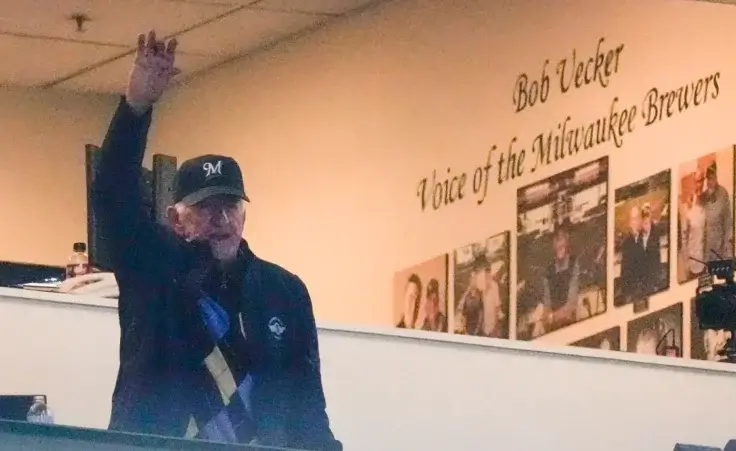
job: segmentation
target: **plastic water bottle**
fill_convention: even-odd
[[[86,252],[87,250],[86,244],[82,242],[78,242],[73,244],[73,253],[69,256],[66,267],[66,277],[67,279],[86,274],[90,272],[89,259]]]
[[[35,396],[32,404],[27,414],[27,420],[29,423],[44,424],[54,424],[53,417],[46,403],[46,400],[44,396]]]

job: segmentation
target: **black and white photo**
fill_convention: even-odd
[[[627,351],[632,353],[678,357],[682,357],[683,343],[683,305],[681,302],[630,321],[627,326]]]
[[[499,338],[509,338],[509,231],[492,236],[487,239],[464,246],[454,251],[454,299],[455,303],[453,332],[461,334]]]

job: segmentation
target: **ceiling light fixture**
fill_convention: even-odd
[[[85,26],[86,23],[92,20],[90,17],[83,13],[73,13],[68,19],[76,23],[76,32],[80,33],[84,33],[86,31]]]

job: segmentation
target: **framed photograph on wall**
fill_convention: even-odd
[[[472,243],[455,250],[453,259],[454,269],[453,289],[454,293],[454,312],[452,329],[455,333],[498,338],[509,338],[509,250],[510,232],[507,231],[490,237],[485,240]]]
[[[691,324],[690,329],[691,334],[690,345],[690,358],[698,360],[719,361],[723,361],[727,358],[720,354],[725,350],[727,342],[731,337],[732,332],[727,330],[701,329],[696,315],[695,306],[695,300],[691,298],[690,305]]]
[[[532,340],[553,331],[606,312],[608,201],[608,158],[605,157],[565,171],[519,189],[517,195],[517,339]]]
[[[447,303],[448,255],[444,254],[437,257],[398,272],[394,275],[393,290],[393,325],[398,328],[417,329],[440,332],[447,332],[447,313],[448,307]]]
[[[616,326],[574,342],[569,345],[572,346],[615,351],[620,351],[621,341],[621,327]]]
[[[678,173],[679,194],[678,204],[677,277],[678,283],[685,283],[696,278],[704,269],[703,262],[724,258],[732,258],[734,253],[734,211],[733,206],[734,184],[734,146],[727,149],[707,154],[680,165]]]
[[[667,290],[670,284],[670,222],[671,170],[666,170],[615,190],[614,227],[614,306],[620,306],[647,298],[652,295]]]
[[[627,326],[627,350],[634,353],[677,357],[682,357],[683,341],[683,304],[681,302],[630,321]]]

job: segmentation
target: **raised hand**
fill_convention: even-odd
[[[134,63],[130,73],[126,94],[126,100],[133,110],[140,114],[145,113],[161,96],[173,77],[180,72],[174,65],[177,43],[175,39],[170,39],[168,43],[162,40],[157,40],[155,31],[150,31],[147,36],[139,35]]]

